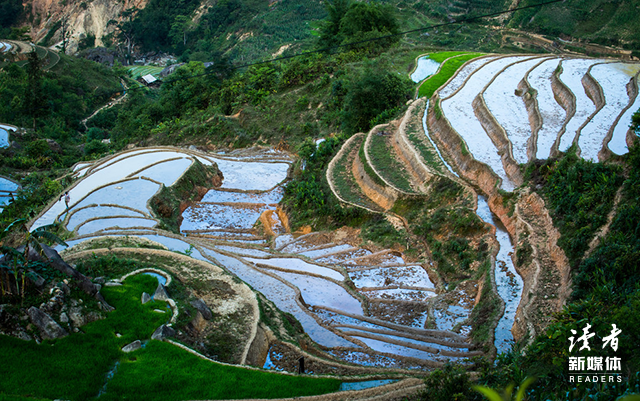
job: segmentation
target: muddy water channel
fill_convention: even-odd
[[[498,353],[508,351],[514,339],[511,330],[514,323],[515,315],[522,296],[523,285],[523,281],[521,277],[515,269],[511,256],[514,251],[514,247],[508,233],[502,224],[494,217],[484,196],[478,196],[478,207],[476,213],[483,221],[496,227],[496,239],[499,243],[500,249],[496,257],[495,276],[496,288],[498,293],[505,303],[505,310],[495,330],[495,339],[494,344]],[[435,149],[448,170],[455,175],[459,176],[446,161],[442,156],[438,148],[430,137],[426,122],[428,106],[427,102],[422,122],[425,134]]]
[[[478,203],[477,214],[484,221],[496,227],[496,239],[500,245],[500,249],[496,257],[495,278],[496,288],[498,293],[505,303],[505,310],[495,330],[495,340],[494,344],[497,349],[498,353],[505,352],[509,350],[514,339],[511,330],[514,323],[516,311],[521,299],[523,286],[523,281],[520,275],[516,272],[511,256],[514,251],[514,247],[508,233],[502,224],[495,219],[484,196],[478,196]]]

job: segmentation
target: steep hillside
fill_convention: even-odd
[[[30,35],[32,40],[37,43],[43,41],[46,46],[57,44],[61,41],[61,22],[66,17],[68,21],[68,29],[70,33],[69,54],[76,53],[80,41],[88,36],[95,36],[95,46],[105,46],[104,37],[115,32],[115,22],[123,21],[122,12],[134,8],[144,8],[149,0],[126,0],[117,2],[106,0],[83,1],[73,0],[66,1],[40,0],[33,0],[27,8],[27,15],[28,23],[31,29]]]

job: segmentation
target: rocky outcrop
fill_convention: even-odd
[[[190,302],[191,306],[193,306],[196,310],[200,312],[202,316],[205,320],[212,320],[213,316],[212,312],[210,309],[201,298]]]
[[[147,302],[151,301],[151,297],[148,293],[144,292],[143,291],[141,298],[141,302],[142,304],[146,304]]]
[[[153,299],[157,301],[168,301],[170,298],[166,290],[166,289],[163,285],[159,283],[153,296]]]
[[[167,325],[163,324],[155,330],[151,337],[151,339],[162,341],[166,338],[173,337],[176,335],[176,330],[171,327]]]
[[[76,285],[83,291],[98,300],[103,310],[108,311],[112,311],[114,308],[109,305],[100,293],[100,285],[91,282],[88,278],[65,262],[59,255],[56,250],[44,244],[40,244],[43,253],[41,254],[32,248],[29,248],[28,253],[28,259],[33,261],[40,260],[46,261],[50,266],[76,281]]]
[[[42,311],[38,308],[34,307],[30,307],[27,312],[29,317],[31,321],[40,331],[42,337],[46,339],[56,339],[66,337],[69,333],[65,330],[53,319],[47,314]]]
[[[36,43],[45,38],[49,32],[63,17],[67,17],[71,36],[68,52],[72,54],[77,51],[79,41],[89,35],[94,35],[96,39],[96,46],[104,46],[103,37],[115,31],[115,25],[109,21],[122,22],[121,12],[135,8],[143,9],[149,0],[125,0],[121,1],[101,0],[86,1],[70,0],[64,2],[55,0],[33,0],[30,4],[30,13],[33,23],[31,29],[31,40]],[[53,35],[53,40],[56,44],[61,41],[60,30]]]
[[[133,342],[124,346],[122,349],[123,352],[128,353],[142,348],[142,344],[140,340],[137,340]]]

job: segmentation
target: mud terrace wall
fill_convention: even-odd
[[[353,169],[353,174],[356,182],[361,188],[365,194],[367,196],[386,211],[392,208],[399,195],[399,193],[394,189],[390,187],[384,187],[377,184],[367,173],[358,155],[354,159],[352,167]]]
[[[527,144],[527,154],[529,161],[536,155],[537,151],[538,132],[542,126],[543,121],[539,111],[535,90],[532,89],[526,77],[519,82],[518,89],[520,91],[522,99],[526,107],[532,134]]]
[[[551,156],[556,156],[558,152],[558,148],[560,139],[565,132],[567,124],[575,114],[576,110],[576,100],[575,96],[572,92],[559,78],[559,76],[562,72],[562,61],[558,68],[551,76],[551,85],[555,100],[559,103],[558,104],[566,111],[566,116],[551,152]]]
[[[418,99],[410,105],[393,137],[394,143],[394,147],[399,153],[409,171],[411,176],[417,178],[422,192],[424,193],[428,192],[428,187],[434,177],[434,173],[430,171],[408,139],[406,132],[408,124],[412,121],[416,126],[421,127],[420,118],[413,115],[417,109],[424,105],[424,99]]]
[[[498,152],[501,156],[503,166],[506,173],[516,186],[522,185],[522,176],[518,165],[513,156],[512,145],[508,138],[505,130],[497,121],[486,105],[481,93],[479,94],[472,103],[475,114],[483,128],[487,133],[498,150]]]
[[[554,226],[544,202],[538,194],[526,191],[521,194],[514,213],[517,243],[521,247],[526,240],[531,246],[533,250],[531,262],[523,266],[517,266],[524,283],[523,296],[517,312],[513,330],[514,337],[519,339],[528,334],[530,341],[538,334],[551,322],[553,313],[562,309],[571,292],[570,267],[569,262],[564,252],[557,244],[560,234]]]
[[[514,243],[521,245],[519,241],[520,236],[527,237],[534,251],[532,263],[526,266],[515,265],[524,282],[523,299],[518,309],[513,330],[514,337],[518,340],[526,335],[533,336],[548,324],[551,315],[561,309],[567,298],[569,291],[569,265],[564,252],[556,245],[560,234],[554,226],[541,198],[535,194],[520,197],[512,214],[505,206],[496,186],[497,179],[488,166],[478,162],[469,155],[462,152],[462,140],[449,124],[445,117],[436,118],[434,107],[428,109],[427,121],[430,129],[430,133],[441,149],[445,150],[451,161],[465,179],[477,186],[488,195],[488,202],[491,209],[505,226]],[[432,104],[439,99],[436,94],[431,102]]]

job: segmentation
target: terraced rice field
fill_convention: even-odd
[[[175,251],[187,252],[194,258],[224,267],[298,320],[311,339],[324,348],[326,357],[335,361],[390,368],[424,368],[477,355],[468,336],[471,329],[469,319],[478,290],[476,282],[464,282],[449,292],[432,274],[427,264],[410,263],[404,254],[389,249],[375,252],[338,233],[312,233],[300,236],[291,235],[278,205],[292,160],[287,154],[268,151],[253,153],[207,154],[175,148],[145,148],[124,152],[101,161],[76,165],[73,173],[80,179],[69,191],[71,198],[68,209],[62,200],[53,203],[32,223],[32,229],[59,220],[77,236],[68,241],[71,247],[96,236],[137,236],[147,238]],[[640,69],[636,64],[609,63],[588,59],[564,59],[553,55],[482,56],[467,63],[429,103],[440,102],[441,118],[446,119],[466,145],[468,155],[485,164],[502,180],[502,189],[512,190],[518,181],[507,174],[513,166],[563,149],[562,138],[579,146],[583,157],[604,157],[625,112],[636,102],[633,78]],[[334,194],[345,203],[382,213],[390,209],[401,191],[415,191],[435,174],[457,180],[459,164],[430,160],[445,154],[431,141],[423,100],[418,100],[417,118],[406,124],[383,126],[347,141],[326,172]],[[216,163],[224,176],[223,183],[183,212],[180,236],[161,230],[147,202],[162,187],[174,184],[196,160],[206,165]],[[506,350],[522,288],[508,264],[513,247],[505,230],[499,231],[501,248],[496,273],[497,288],[507,307],[496,331],[496,348]],[[264,367],[278,369],[282,367],[277,350],[271,350]],[[496,225],[486,203],[481,200],[479,213],[488,223]],[[581,143],[582,129],[591,125],[608,129],[604,136],[599,129],[589,128]],[[498,270],[503,271],[507,284],[502,285]],[[555,100],[561,97],[566,100],[563,107]],[[600,140],[589,140],[597,130]],[[416,137],[422,127],[425,138]],[[454,160],[457,155],[447,154],[447,160]],[[624,152],[624,147],[618,145],[615,152]]]
[[[173,148],[147,148],[125,152],[92,164],[79,164],[74,170],[80,180],[69,192],[71,199],[68,211],[63,200],[55,202],[33,222],[33,228],[59,220],[77,236],[67,241],[71,247],[98,236],[135,236],[148,239],[179,252],[189,251],[191,257],[221,266],[261,292],[280,309],[295,316],[311,339],[327,349],[327,357],[344,362],[359,361],[360,365],[398,368],[436,366],[447,361],[477,354],[466,337],[451,333],[424,329],[430,299],[436,296],[437,288],[422,265],[405,263],[402,253],[387,251],[374,253],[345,239],[335,242],[326,234],[314,233],[297,238],[287,233],[286,226],[279,218],[277,207],[291,161],[284,154],[240,155],[210,155]],[[160,188],[160,184],[171,185],[196,159],[205,164],[216,162],[225,178],[220,188],[212,189],[196,204],[184,211],[180,237],[157,228],[158,222],[147,202]],[[276,237],[272,242],[254,227],[258,220],[269,225]],[[389,311],[398,303],[411,313],[402,320]],[[277,355],[270,355],[268,366],[278,369]],[[367,310],[367,302],[376,302],[377,310]]]
[[[5,148],[9,146],[10,145],[9,134],[11,131],[15,131],[16,127],[4,124],[0,124],[0,148]]]
[[[20,187],[19,184],[9,179],[0,176],[0,213],[4,208],[16,194]]]
[[[27,61],[27,53],[35,51],[41,61],[43,61],[43,68],[48,69],[52,68],[59,62],[60,58],[57,52],[27,42],[14,40],[5,40],[0,42],[0,53],[6,53],[8,56],[8,60],[0,62],[0,68],[11,62],[15,62],[17,65],[22,66],[26,65]]]
[[[558,151],[565,151],[574,143],[583,158],[593,161],[603,160],[612,151],[617,154],[627,153],[627,129],[636,99],[639,64],[582,58],[569,58],[520,55],[499,57],[493,56],[476,59],[462,68],[452,80],[438,91],[443,115],[466,144],[469,151],[475,159],[489,166],[503,180],[503,189],[513,190],[512,178],[507,173],[509,163],[522,164],[537,158],[546,158]],[[490,115],[483,113],[482,104],[472,100],[482,97]],[[562,105],[557,101],[561,98],[567,99]]]
[[[131,73],[132,79],[137,79],[143,76],[150,74],[158,79],[160,73],[165,67],[151,66],[129,66],[125,68],[127,68]]]
[[[429,173],[478,186],[492,196],[496,196],[493,174],[501,179],[500,189],[512,192],[522,181],[521,164],[554,156],[574,144],[579,155],[591,161],[602,161],[614,154],[627,153],[627,142],[633,137],[628,130],[631,115],[638,109],[637,80],[640,64],[583,58],[562,57],[554,55],[474,55],[445,84],[434,91],[434,96],[423,106],[416,100],[401,123],[396,122],[375,128],[368,133],[359,174],[369,175],[370,180],[353,180],[360,190],[352,190],[348,202],[336,185],[341,179],[337,174],[327,175],[335,194],[344,202],[353,206],[362,206],[366,201],[379,203],[386,212],[404,191],[416,189],[414,182],[429,182]],[[506,306],[495,330],[495,345],[499,352],[508,350],[513,338],[512,332],[524,285],[511,259],[515,249],[509,234],[492,212],[486,199],[478,192],[477,213],[482,220],[496,227],[496,241],[500,246],[496,258],[494,287]],[[390,279],[388,271],[384,274],[387,286],[395,282],[395,287],[377,288],[380,282],[368,276],[369,272],[383,271],[384,264],[379,260],[374,268],[353,269],[353,264],[367,259],[367,255],[350,256],[350,260],[340,259],[339,252],[319,260],[328,263],[341,263],[347,270],[357,289],[370,300],[370,311],[375,310],[378,316],[391,320],[389,310],[374,304],[376,300],[422,301],[434,296],[429,286],[410,284],[415,279],[407,275],[397,281]],[[464,334],[466,329],[459,330],[468,317],[471,307],[463,291],[458,297],[449,292],[442,298],[456,300],[447,304],[440,301],[437,294],[431,303],[430,315],[440,330],[446,331],[457,327],[460,334]],[[334,170],[349,171],[350,159],[345,155],[354,153],[354,144],[362,141],[353,137],[332,162]],[[416,108],[425,110],[421,127],[402,125]],[[414,314],[414,323],[405,320],[412,314],[408,313],[398,320],[403,324],[425,324],[424,319]],[[404,132],[407,148],[400,153],[396,145]],[[433,129],[437,133],[438,147],[432,138]],[[376,340],[365,342],[371,347]],[[354,361],[361,356],[351,355]]]

